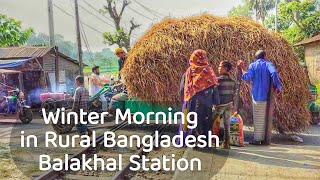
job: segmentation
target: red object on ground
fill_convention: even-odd
[[[44,101],[48,99],[52,99],[57,101],[66,100],[66,99],[71,97],[70,96],[69,94],[61,93],[44,93],[40,94],[40,100],[43,101]]]
[[[219,114],[218,116],[214,117],[214,121],[212,129],[213,134],[219,136],[220,129],[220,125],[221,121]]]
[[[231,145],[242,147],[244,146],[244,140],[243,125],[243,121],[241,117],[238,113],[236,113],[232,116],[230,124],[230,140]]]

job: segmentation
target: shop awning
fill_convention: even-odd
[[[18,67],[24,64],[30,60],[32,60],[32,58],[25,58],[23,59],[0,59],[0,68],[11,68]]]

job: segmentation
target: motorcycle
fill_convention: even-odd
[[[118,88],[118,86],[109,84],[106,84],[98,93],[91,97],[90,96],[89,103],[89,107],[88,105],[89,112],[99,112],[103,109],[102,106],[102,101],[100,97],[102,95],[104,95],[105,98],[107,103],[109,106],[112,101],[112,97],[113,97],[117,94],[121,92],[125,92],[126,90],[122,87]],[[108,108],[109,110],[109,107]]]
[[[22,123],[27,124],[31,122],[33,118],[33,113],[30,106],[27,105],[25,100],[24,93],[18,88],[13,88],[6,85],[2,83],[0,83],[1,87],[2,86],[8,87],[13,90],[8,90],[7,92],[8,96],[1,96],[0,99],[0,115],[7,117],[14,115],[16,115],[17,119],[21,120]]]

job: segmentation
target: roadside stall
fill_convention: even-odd
[[[47,77],[45,72],[42,68],[41,64],[39,63],[37,59],[29,58],[21,58],[17,59],[0,59],[0,68],[3,69],[2,72],[7,71],[15,71],[20,73],[1,73],[2,84],[3,83],[14,88],[18,88],[22,90],[25,94],[26,103],[31,106],[38,107],[41,103],[40,98],[40,94],[49,90]]]
[[[24,123],[29,123],[31,122],[33,118],[33,114],[30,107],[26,105],[25,97],[23,92],[21,89],[23,83],[22,76],[22,71],[12,70],[0,69],[0,73],[1,77],[0,82],[0,117],[7,119],[10,118],[15,118],[20,120]],[[9,86],[11,85],[8,85],[7,81],[11,81],[9,82],[16,81],[18,85],[19,84],[20,89],[15,85]],[[16,77],[18,78],[13,78]]]

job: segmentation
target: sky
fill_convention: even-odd
[[[138,29],[134,31],[134,36],[131,40],[134,42],[153,24],[161,21],[164,16],[179,17],[184,17],[205,12],[215,15],[222,16],[226,16],[229,10],[234,6],[241,4],[241,0],[130,0],[131,3],[124,13],[122,23],[125,28],[129,28],[129,22],[133,17],[135,22],[142,25]],[[43,33],[48,34],[48,21],[47,0],[0,0],[0,14],[3,14],[21,21],[24,28],[28,27],[32,27],[36,33]],[[91,51],[98,51],[109,46],[103,43],[103,40],[101,32],[114,31],[114,27],[107,14],[105,15],[99,14],[96,10],[102,9],[104,4],[106,4],[106,0],[79,0],[79,11],[81,22],[91,27],[83,26]],[[66,40],[76,42],[76,32],[74,14],[74,0],[52,0],[54,5],[53,11],[54,15],[54,28],[55,34],[60,34],[64,36]],[[122,4],[122,0],[114,0],[120,5]],[[156,13],[151,13],[146,8],[156,11]],[[60,8],[71,15],[68,15],[59,9]],[[144,6],[139,5],[138,2]]]

